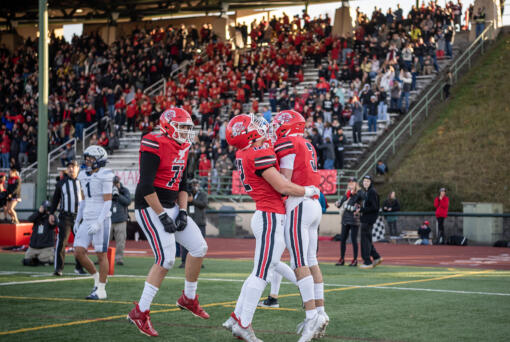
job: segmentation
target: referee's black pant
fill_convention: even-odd
[[[372,240],[372,228],[373,224],[365,223],[361,223],[361,255],[363,259],[364,264],[368,265],[372,264],[371,257],[375,260],[380,258],[380,256],[373,245]]]
[[[59,217],[59,225],[58,223],[59,230],[55,252],[54,264],[55,272],[62,272],[64,266],[65,254],[65,250],[69,237],[72,232],[74,224],[75,218],[75,214],[70,214],[62,213]],[[78,260],[76,260],[76,269],[82,269],[82,267]]]

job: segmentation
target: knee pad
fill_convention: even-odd
[[[208,245],[204,242],[201,246],[193,250],[189,250],[188,253],[194,257],[200,258],[205,256],[207,253],[208,249]]]
[[[315,255],[313,256],[309,256],[307,259],[307,266],[310,267],[317,265],[318,265],[318,261],[316,256]]]
[[[165,261],[162,266],[164,268],[168,270],[169,270],[173,267],[175,262],[175,258],[174,258],[170,260],[165,260]]]

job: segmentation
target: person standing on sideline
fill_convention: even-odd
[[[436,213],[435,211],[437,222],[438,231],[437,240],[437,244],[445,244],[444,223],[445,219],[448,215],[449,199],[446,195],[446,189],[441,187],[439,196],[435,198],[434,202],[434,206],[436,209]]]
[[[336,202],[336,206],[339,207],[344,206],[345,209],[342,216],[342,230],[340,244],[340,258],[336,265],[337,266],[343,266],[345,263],[344,259],[346,250],[346,242],[350,231],[353,250],[353,259],[349,266],[357,266],[358,246],[357,239],[360,222],[359,217],[359,210],[362,198],[362,195],[360,187],[357,183],[355,178],[351,177],[348,183],[348,189],[346,193],[340,201]]]
[[[116,243],[116,250],[115,261],[117,265],[124,265],[123,257],[126,239],[126,229],[128,218],[128,207],[131,202],[131,196],[129,190],[123,186],[118,176],[113,177],[112,204],[112,208],[110,242],[113,236],[114,236]]]
[[[206,230],[206,218],[205,211],[207,207],[208,203],[208,198],[207,193],[200,188],[199,180],[194,178],[191,182],[191,191],[188,195],[188,212],[191,218],[194,220],[201,232],[203,237],[205,238]],[[181,260],[182,262],[179,268],[184,268],[185,266],[186,258],[188,253],[187,249],[181,246]],[[204,266],[200,266],[203,268]]]
[[[54,214],[58,207],[59,214],[58,219],[58,233],[55,252],[54,263],[54,276],[62,276],[64,265],[65,255],[65,251],[69,237],[73,229],[80,202],[83,201],[81,185],[77,178],[80,170],[79,166],[76,160],[72,160],[67,163],[65,175],[56,185],[49,210],[51,220],[55,220]],[[75,273],[83,275],[86,274],[78,260],[76,260]]]
[[[395,191],[391,191],[388,197],[383,204],[383,211],[385,212],[389,212],[391,213],[400,211],[400,205],[398,200],[396,197]],[[398,236],[397,223],[398,216],[390,215],[386,216],[385,217],[387,222],[390,229],[390,236]]]
[[[11,218],[11,223],[19,224],[19,222],[15,208],[17,204],[21,201],[21,180],[19,174],[17,170],[12,167],[9,172],[9,175],[7,183],[7,199],[6,210]]]
[[[379,210],[379,196],[372,184],[372,178],[367,174],[362,181],[363,190],[362,195],[363,196],[361,210],[360,208],[361,218],[360,217],[361,225],[361,251],[363,262],[359,267],[363,269],[369,269],[375,267],[383,261],[382,257],[378,253],[372,243],[372,228],[377,219]],[[370,261],[372,257],[374,261]]]

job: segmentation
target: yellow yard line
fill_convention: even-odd
[[[112,320],[126,317],[126,315],[117,315],[108,317],[93,319],[76,321],[65,323],[45,325],[8,331],[0,332],[0,336],[39,330],[62,327],[92,323]],[[376,287],[414,283],[435,281],[473,275],[475,275],[493,272],[492,270],[484,270],[486,271],[465,272],[446,276],[423,279],[394,282],[369,285],[364,285],[363,288],[370,287]],[[120,301],[112,301],[108,300],[94,301],[77,299],[65,298],[33,297],[0,296],[0,299],[36,300],[59,301],[83,302],[94,303],[119,304],[132,304],[132,302]],[[226,306],[234,305],[237,301],[225,302],[213,303],[202,305],[202,307]],[[324,292],[331,292],[351,290],[361,288],[357,286],[353,286],[349,287],[344,287],[325,290]],[[173,308],[171,309],[164,309],[151,311],[151,314],[170,312],[181,310],[178,308]],[[279,295],[280,298],[286,297],[299,296],[299,293],[292,293],[294,294]],[[161,304],[153,303],[152,306],[173,306],[176,304]]]

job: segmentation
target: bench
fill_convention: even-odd
[[[402,239],[407,241],[410,244],[414,244],[419,238],[418,232],[415,230],[409,231],[409,230],[407,231],[403,231],[401,237]]]

